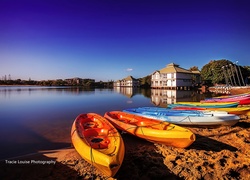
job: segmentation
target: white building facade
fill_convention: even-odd
[[[160,70],[155,71],[151,76],[151,88],[157,88],[176,89],[188,89],[192,87],[194,83],[193,75],[192,71],[187,70],[183,68],[179,67],[179,65],[172,63],[170,63],[164,68]]]
[[[114,86],[117,87],[138,87],[140,86],[140,82],[139,80],[132,77],[133,76],[129,76],[121,80],[116,81],[115,83],[114,81]]]

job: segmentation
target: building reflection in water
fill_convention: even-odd
[[[141,94],[146,97],[151,99],[151,102],[156,106],[163,107],[167,107],[167,104],[172,104],[181,101],[197,101],[197,102],[204,98],[203,95],[198,93],[194,91],[186,90],[177,90],[157,89],[151,89],[145,90],[137,88],[127,87],[114,87],[114,91],[115,91],[124,95],[131,99],[136,94]]]
[[[171,104],[175,103],[179,101],[193,101],[193,96],[196,96],[193,91],[176,90],[158,89],[151,89],[151,99],[152,103],[156,105],[157,106],[163,107],[167,107],[167,104]]]
[[[128,98],[132,98],[138,91],[138,88],[128,87],[120,87],[116,86],[115,88],[114,86],[114,91],[115,91],[124,95],[128,97]]]

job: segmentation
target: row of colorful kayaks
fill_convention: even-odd
[[[204,100],[200,102],[238,102],[240,106],[241,105],[249,105],[250,103],[250,93],[243,93],[245,94],[230,95],[226,96],[222,96],[211,98],[207,98]]]
[[[182,105],[183,106],[195,106],[207,108],[223,108],[232,107],[236,107],[240,105],[250,105],[250,93],[243,93],[245,94],[232,95],[215,97],[211,98],[207,98],[204,100],[199,101],[201,102],[179,102],[174,104],[170,104],[169,107],[174,107]]]
[[[121,166],[125,155],[125,147],[122,136],[119,131],[123,131],[152,142],[165,144],[170,146],[182,148],[188,147],[190,145],[195,141],[195,134],[186,128],[164,121],[160,121],[120,111],[113,111],[105,113],[104,117],[95,113],[79,114],[72,125],[71,134],[72,143],[79,155],[90,164],[93,165],[108,177],[113,177],[117,172]]]
[[[168,106],[168,108],[150,107],[142,107],[127,109],[120,111],[105,112],[104,116],[94,113],[81,114],[77,116],[72,126],[71,135],[72,142],[76,150],[80,155],[84,159],[98,169],[104,174],[109,177],[113,177],[117,172],[121,166],[125,155],[125,148],[123,140],[119,131],[126,132],[128,133],[155,143],[159,143],[179,148],[185,148],[191,145],[196,139],[195,134],[183,125],[194,126],[219,126],[224,125],[231,126],[236,124],[240,119],[240,115],[250,115],[250,107],[238,107],[239,102],[234,101],[232,102],[206,102],[192,103],[185,102],[184,104],[178,103]],[[204,103],[207,106],[199,106]],[[226,98],[227,97],[223,97],[219,99]]]

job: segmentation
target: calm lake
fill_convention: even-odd
[[[177,101],[198,101],[205,98],[205,95],[192,91],[160,90],[150,90],[126,88],[102,89],[88,89],[68,87],[54,87],[32,86],[0,86],[0,144],[1,142],[0,160],[23,155],[47,150],[67,147],[71,146],[70,132],[72,124],[77,115],[84,113],[94,112],[103,115],[106,111],[120,110],[142,106],[152,106],[167,107],[167,104],[173,103]]]

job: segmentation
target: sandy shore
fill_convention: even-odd
[[[174,148],[159,144],[154,144],[127,134],[122,134],[125,143],[126,151],[125,157],[122,166],[114,178],[109,178],[104,176],[98,171],[80,157],[73,147],[72,148],[41,152],[37,154],[24,156],[2,161],[0,169],[0,178],[3,179],[101,179],[177,179],[239,179],[244,180],[250,179],[250,119],[243,119],[233,127],[203,128],[189,128],[196,134],[197,140],[189,147],[185,149]]]

